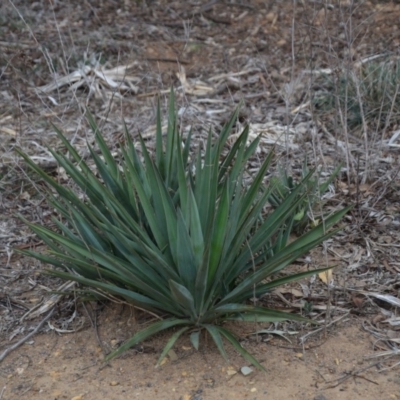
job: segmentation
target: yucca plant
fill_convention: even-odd
[[[62,218],[53,218],[57,231],[25,221],[50,249],[44,254],[31,251],[21,251],[57,268],[48,272],[64,279],[76,281],[88,288],[118,296],[142,309],[157,313],[163,318],[137,333],[123,345],[105,358],[109,360],[156,333],[171,328],[175,328],[160,357],[160,362],[182,334],[188,331],[193,346],[198,350],[201,330],[208,332],[223,356],[227,357],[222,339],[231,343],[237,351],[257,367],[263,369],[260,363],[243,348],[231,332],[221,324],[225,321],[281,321],[286,320],[309,321],[301,316],[248,304],[248,298],[261,296],[278,286],[306,277],[324,270],[316,270],[289,275],[279,274],[286,266],[335,233],[337,229],[331,229],[350,208],[346,208],[331,215],[320,225],[267,258],[266,253],[274,243],[273,237],[287,224],[287,218],[304,200],[307,194],[298,195],[313,176],[311,171],[283,202],[269,215],[259,220],[272,189],[264,187],[263,180],[273,155],[267,157],[254,177],[247,183],[246,163],[257,147],[259,138],[247,146],[248,128],[244,130],[230,149],[226,149],[226,141],[238,115],[234,113],[214,143],[210,131],[205,147],[191,155],[189,134],[184,146],[176,122],[173,93],[171,94],[168,125],[165,144],[161,124],[161,113],[158,107],[155,154],[151,155],[140,135],[137,148],[127,132],[125,143],[120,147],[121,157],[117,160],[113,157],[92,117],[88,117],[102,155],[89,148],[97,173],[82,159],[60,130],[56,130],[67,151],[63,153],[49,149],[55,158],[85,195],[60,184],[42,170],[22,151],[18,151],[28,164],[49,186],[49,202]]]

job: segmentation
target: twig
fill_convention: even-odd
[[[350,312],[347,312],[347,313],[338,318],[323,326],[322,327],[310,332],[303,336],[299,338],[300,342],[303,343],[304,343],[306,339],[310,336],[323,330],[325,330],[336,323],[348,316]]]
[[[213,22],[228,25],[232,24],[231,20],[230,19],[217,17],[209,13],[204,13],[203,16],[207,19],[211,20]]]
[[[390,370],[400,365],[400,362],[399,362],[395,364],[390,367],[384,368],[379,371],[380,372],[382,372]],[[0,398],[1,400],[1,396]]]
[[[98,343],[101,348],[103,352],[103,354],[106,354],[107,352],[99,335],[97,321],[96,311],[91,307],[93,312],[93,319],[91,316],[85,304],[83,302],[82,304],[87,314],[93,329],[94,329]]]
[[[188,65],[191,63],[185,60],[181,60],[172,58],[161,58],[147,57],[146,60],[149,61],[161,62],[170,63],[180,64],[184,65]]]
[[[7,386],[4,386],[1,391],[0,394],[0,400],[3,398],[3,395],[5,391],[6,387]]]
[[[377,362],[366,367],[360,369],[356,371],[348,372],[346,372],[346,375],[333,381],[330,381],[331,385],[326,386],[321,389],[323,390],[330,389],[336,387],[347,380],[351,377],[357,378],[356,377],[364,379],[374,384],[378,385],[378,383],[369,379],[359,375],[361,373],[367,370],[380,364],[381,363]]]
[[[0,355],[0,362],[2,362],[9,353],[17,348],[28,340],[37,333],[47,320],[49,320],[52,315],[54,311],[54,307],[37,326],[35,329],[19,341],[8,348]]]

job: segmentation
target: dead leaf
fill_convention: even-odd
[[[372,321],[372,324],[376,326],[379,323],[385,320],[386,320],[386,316],[385,316],[382,314],[378,314],[373,317],[371,323]]]
[[[293,288],[278,288],[277,291],[278,291],[282,294],[290,294],[294,296],[294,297],[298,297],[300,298],[304,297],[304,295],[300,290]]]
[[[364,291],[360,291],[360,293],[366,295],[366,296],[370,296],[386,302],[396,307],[400,307],[400,299],[392,295],[389,295],[372,292]]]
[[[361,309],[363,306],[365,301],[365,297],[363,296],[356,295],[352,297],[352,300],[355,306],[359,309]]]
[[[388,337],[392,340],[395,339],[397,342],[400,338],[400,332],[392,330],[388,330],[387,333]]]
[[[333,276],[332,269],[329,269],[329,270],[319,273],[318,276],[322,282],[323,282],[328,285],[329,284],[333,281]]]
[[[176,361],[178,360],[178,356],[177,355],[173,349],[171,349],[170,351],[169,349],[168,355],[171,361]]]
[[[169,359],[166,357],[165,356],[159,364],[159,366],[162,366],[168,362],[169,362]]]
[[[320,26],[325,23],[326,17],[326,12],[325,7],[324,7],[320,9],[316,15],[315,19],[314,20],[314,26]]]
[[[28,200],[26,201],[30,200],[31,197],[29,193],[25,191],[23,192],[19,195],[19,198],[22,200]]]
[[[265,20],[270,23],[270,26],[274,26],[275,25],[277,20],[278,20],[278,14],[274,12],[270,12],[265,16]]]
[[[0,130],[1,133],[4,133],[11,136],[16,136],[17,134],[18,133],[14,130],[10,128],[5,127],[1,127]]]

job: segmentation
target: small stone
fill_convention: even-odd
[[[164,357],[160,363],[159,365],[162,366],[165,364],[169,361],[167,358],[168,357]]]
[[[320,394],[316,396],[315,395],[314,400],[327,400],[325,396],[321,394]]]
[[[59,371],[50,371],[50,373],[49,373],[52,378],[56,379],[60,378],[61,374]]]
[[[119,382],[117,381],[111,381],[110,384],[110,386],[115,386],[119,385]]]
[[[252,369],[246,366],[245,366],[241,368],[241,373],[245,376],[251,375],[250,374],[254,371]]]
[[[169,350],[168,355],[171,361],[177,361],[178,359],[178,357],[174,350],[170,349],[172,350]]]
[[[253,388],[249,391],[253,393],[256,392],[257,392],[257,388]]]

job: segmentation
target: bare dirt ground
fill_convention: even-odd
[[[397,123],[366,138],[352,132],[345,136],[326,116],[319,121],[306,105],[314,88],[310,71],[340,68],[379,54],[397,56],[400,43],[400,5],[393,1],[288,2],[272,1],[166,1],[92,0],[44,1],[6,0],[0,4],[0,358],[0,399],[124,399],[128,398],[201,399],[391,399],[400,399],[399,359],[400,221],[399,140],[393,135],[399,128]],[[323,165],[328,172],[342,160],[346,166],[328,200],[327,208],[354,203],[355,211],[346,218],[343,233],[292,267],[298,269],[336,264],[330,287],[320,277],[278,290],[259,302],[296,312],[307,312],[313,318],[326,321],[322,329],[290,323],[275,326],[238,324],[232,327],[239,339],[267,367],[268,373],[254,371],[246,377],[239,370],[247,363],[232,350],[227,364],[210,342],[196,352],[187,338],[180,340],[161,368],[153,368],[169,334],[158,336],[107,364],[102,363],[103,357],[153,318],[125,305],[106,302],[81,303],[77,295],[60,296],[49,292],[66,290],[62,282],[39,273],[45,267],[13,252],[13,248],[36,248],[42,245],[14,214],[21,213],[29,220],[49,225],[52,212],[37,190],[43,183],[27,171],[13,150],[18,145],[52,174],[68,185],[67,179],[48,153],[45,146],[60,147],[50,123],[57,124],[83,153],[93,137],[85,119],[85,106],[95,115],[112,147],[122,136],[122,119],[134,135],[140,129],[151,144],[157,94],[165,95],[172,85],[175,89],[181,123],[194,129],[195,139],[202,140],[202,129],[219,129],[239,102],[243,101],[237,132],[248,122],[253,133],[264,133],[259,155],[260,160],[275,144],[278,162],[283,159],[296,175],[306,154],[311,165]],[[36,334],[6,356],[7,350],[37,327],[48,316]],[[250,335],[262,329],[281,329],[290,342],[271,334]]]

